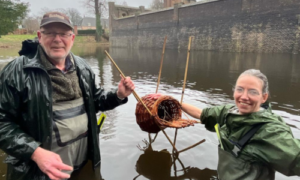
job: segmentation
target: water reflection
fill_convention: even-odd
[[[271,94],[270,101],[273,102],[273,108],[276,109],[286,111],[293,114],[300,115],[300,100],[299,96],[295,96],[300,88],[300,70],[300,66],[299,55],[281,54],[268,54],[246,53],[230,53],[207,51],[192,51],[189,66],[187,80],[187,87],[193,90],[199,90],[214,95],[220,95],[223,100],[224,96],[232,99],[232,89],[239,74],[247,69],[254,68],[259,69],[268,76]],[[117,48],[110,49],[110,53],[118,65],[126,75],[136,79],[146,79],[151,82],[156,82],[160,63],[160,51],[142,49],[138,51],[134,50],[122,49]],[[186,59],[186,53],[180,53],[176,51],[166,50],[162,73],[161,82],[178,88],[182,86],[183,82]],[[113,74],[118,77],[118,71],[113,68]],[[282,102],[282,104],[276,104],[276,102]],[[215,105],[215,103],[211,103],[210,105]]]
[[[174,160],[172,153],[172,147],[161,132],[151,145],[151,149],[142,152],[135,146],[141,139],[148,138],[148,133],[142,132],[136,122],[135,114],[136,100],[130,95],[128,103],[106,113],[107,117],[100,135],[101,163],[101,175],[91,177],[90,172],[90,167],[82,173],[88,177],[83,179],[110,179],[116,180],[129,179],[152,179],[165,177],[165,179],[208,179],[215,178],[218,158],[217,153],[218,140],[215,134],[207,131],[202,125],[196,125],[192,127],[181,129],[178,132],[176,148],[182,149],[206,138],[206,142],[181,154],[175,164],[170,165]],[[300,89],[300,55],[278,54],[236,53],[229,53],[192,51],[187,78],[187,82],[183,101],[192,104],[201,108],[228,103],[232,103],[232,88],[238,75],[247,68],[259,68],[266,74],[270,81],[271,101],[275,113],[281,115],[289,123],[300,127],[300,98],[296,89]],[[131,76],[136,86],[136,91],[140,97],[155,92],[160,62],[161,50],[145,49],[136,50],[128,49],[112,48],[108,50],[125,75]],[[104,50],[108,49],[90,44],[75,44],[72,50],[75,54],[85,58],[95,73],[97,86],[101,86],[108,90],[116,88],[120,79],[119,73],[104,54]],[[164,94],[169,95],[179,100],[181,96],[187,52],[179,52],[166,49],[162,72],[161,82],[158,92]],[[0,50],[0,70],[16,55],[3,55]],[[300,179],[297,177],[286,177],[277,173],[276,180],[289,180]],[[5,180],[1,173],[5,173],[6,166],[0,163],[0,180]],[[300,130],[292,128],[295,137],[300,139]],[[167,128],[166,132],[173,140],[174,130]],[[1,163],[4,156],[0,156]],[[163,165],[161,169],[155,168]]]
[[[88,162],[83,168],[78,171],[73,172],[71,178],[69,180],[100,180],[104,180],[101,174],[101,166],[96,168],[93,170],[91,161],[88,161]]]
[[[267,75],[270,83],[271,96],[270,100],[273,106],[274,112],[284,117],[285,121],[300,128],[300,100],[296,90],[300,88],[300,74],[295,69],[300,69],[300,61],[294,60],[300,55],[278,54],[234,53],[192,51],[187,79],[187,87],[184,94],[184,101],[202,108],[214,105],[219,105],[229,103],[233,103],[232,93],[232,89],[239,74],[247,69],[254,68],[258,68]],[[156,50],[148,49],[141,49],[137,50],[127,49],[113,48],[109,50],[111,55],[125,75],[131,76],[135,83],[137,93],[141,96],[155,92],[157,77],[159,69],[161,52]],[[180,130],[182,146],[189,146],[193,140],[203,138],[208,139],[206,143],[184,154],[182,160],[191,166],[201,170],[207,169],[211,169],[215,170],[217,166],[217,158],[216,147],[217,141],[215,135],[208,132],[202,127],[196,127]],[[162,73],[161,82],[158,93],[170,95],[180,100],[184,75],[186,56],[186,52],[181,52],[166,50]],[[298,179],[298,177],[288,177],[276,172],[276,179],[280,180],[293,179]],[[158,143],[162,149],[170,146],[163,137]],[[300,133],[299,129],[291,128],[296,138],[300,138]],[[118,78],[119,73],[115,68],[112,69],[113,79]],[[134,113],[134,107],[131,108],[127,107],[124,111]],[[145,136],[144,134],[134,131],[135,136]],[[177,172],[171,169],[171,174]],[[168,133],[172,134],[173,133],[170,129]],[[198,153],[203,151],[203,155]],[[128,134],[127,138],[132,137]],[[156,154],[161,152],[157,150]],[[133,102],[130,106],[134,106]],[[193,154],[192,158],[189,154]]]
[[[187,179],[200,180],[217,180],[217,170],[211,170],[206,168],[202,170],[198,168],[194,167],[185,167],[182,163],[178,156],[173,153],[172,154],[166,149],[158,151],[157,150],[153,150],[152,145],[153,141],[149,137],[149,141],[145,140],[143,142],[147,145],[142,148],[138,146],[139,149],[145,153],[140,155],[136,163],[136,172],[139,174],[133,179],[136,180],[141,176],[145,177],[150,180],[182,180]],[[176,161],[179,161],[182,169],[177,170]],[[171,175],[171,171],[172,165],[174,168],[174,175]]]
[[[0,72],[12,59],[13,61],[14,57],[9,57],[11,58],[8,57],[4,59],[1,59],[0,57]]]

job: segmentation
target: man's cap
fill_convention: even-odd
[[[43,17],[41,21],[40,27],[44,26],[51,23],[62,23],[68,26],[72,29],[73,29],[73,26],[70,20],[65,14],[58,12],[48,12],[50,13],[46,13]]]

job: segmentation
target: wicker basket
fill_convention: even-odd
[[[198,121],[192,120],[181,119],[182,112],[181,109],[180,104],[177,100],[172,97],[159,94],[150,94],[141,98],[144,103],[152,113],[152,117],[140,101],[138,102],[136,108],[136,119],[138,124],[142,130],[151,133],[156,133],[160,131],[160,127],[164,129],[164,128],[168,127],[175,128],[181,128],[191,126]]]

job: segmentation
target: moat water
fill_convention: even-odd
[[[109,180],[140,180],[144,179],[159,180],[180,180],[184,179],[205,180],[215,179],[217,175],[217,165],[218,157],[217,148],[218,142],[216,134],[206,130],[203,125],[198,124],[194,126],[178,130],[176,145],[178,151],[204,139],[204,143],[180,154],[174,166],[169,162],[173,160],[172,148],[164,134],[160,132],[154,142],[147,148],[143,140],[149,141],[148,133],[142,131],[136,122],[135,112],[137,100],[131,94],[128,103],[106,113],[107,117],[100,135],[100,144],[102,161],[101,170],[101,176],[91,177],[89,171],[83,171],[83,179],[98,180],[102,179]],[[281,115],[287,123],[300,128],[300,98],[299,94],[300,84],[300,55],[286,54],[231,53],[204,51],[191,51],[188,69],[187,80],[183,101],[202,108],[229,103],[233,103],[232,94],[232,88],[239,74],[245,70],[252,68],[259,69],[266,74],[269,80],[271,96],[269,100],[275,113]],[[108,90],[116,88],[120,79],[119,72],[105,55],[104,50],[108,51],[125,75],[131,77],[135,84],[137,94],[141,97],[155,92],[160,65],[161,49],[141,49],[137,50],[116,48],[106,48],[88,44],[80,45],[73,46],[73,53],[85,58],[95,72],[97,84]],[[172,96],[180,101],[185,71],[187,52],[186,50],[179,51],[166,49],[162,70],[161,81],[158,92],[163,94]],[[17,56],[18,49],[0,49],[0,69]],[[0,151],[0,180],[5,180],[6,165],[2,163],[6,155]],[[275,180],[293,180],[300,179],[299,177],[287,177],[277,172]],[[175,130],[169,128],[165,130],[171,139],[174,139]],[[300,130],[296,128],[291,128],[296,138],[300,140]],[[137,146],[146,147],[145,150],[140,150]]]

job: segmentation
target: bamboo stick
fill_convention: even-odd
[[[154,136],[153,143],[157,137],[158,133],[156,133],[155,138]]]
[[[179,158],[178,154],[172,154],[173,158],[172,166],[173,165],[174,165],[174,169],[175,175],[176,177],[176,171],[177,173],[176,166],[176,160],[178,160],[178,161],[181,165],[182,166],[182,170],[186,173],[187,173],[186,170],[185,166],[184,165],[180,159]]]
[[[163,47],[161,58],[161,60],[159,74],[157,82],[156,94],[158,92],[158,88],[160,83],[161,74],[162,70],[163,62],[165,52],[165,48],[167,39],[167,36],[165,36]]]
[[[187,58],[185,72],[184,80],[182,93],[181,100],[180,104],[182,104],[184,93],[186,82],[187,77],[188,65],[189,61],[190,51],[191,46],[192,36],[190,36],[189,39],[189,43],[188,47]]]
[[[186,170],[185,166],[184,165],[181,160],[177,157],[178,162],[180,163],[182,167],[184,172],[187,173]],[[189,179],[191,180],[190,176]]]
[[[200,144],[201,144],[206,141],[204,138],[203,140],[191,146],[180,151],[177,152],[180,153],[195,147],[199,145]]]
[[[107,56],[115,66],[123,78],[125,78],[125,75],[123,73],[114,61],[107,51],[105,49],[105,52]],[[177,153],[178,151],[175,146],[172,142],[168,136],[162,128],[155,119],[155,122],[157,125],[161,130],[164,134],[170,143],[176,151]],[[143,102],[141,99],[133,89],[133,93],[135,97],[137,100],[138,101],[142,103],[143,105],[147,110],[150,115],[153,116],[151,112],[148,108]]]
[[[108,57],[115,66],[123,78],[125,78],[125,75],[123,73],[114,61],[107,51],[105,49],[105,52]],[[133,89],[133,94],[137,100],[138,101],[142,103],[142,104],[146,109],[151,116],[152,114],[151,112],[148,108],[140,98],[134,90]]]
[[[288,124],[289,126],[300,130],[300,128],[297,127],[297,126],[286,122],[287,126]]]
[[[181,99],[180,104],[182,104],[183,98],[185,87],[187,76],[188,67],[190,52],[190,50],[192,38],[190,35],[189,40],[188,49],[187,56],[187,60],[186,64],[185,73],[183,87]],[[176,144],[176,140],[178,128],[177,130],[177,127],[175,131],[174,144]]]
[[[175,159],[172,164],[174,164],[173,169],[174,167],[174,174],[176,178],[177,176],[177,172],[176,159]],[[174,156],[173,157],[174,159]]]
[[[176,145],[177,134],[177,130],[179,129],[176,128],[174,139],[174,145]]]

